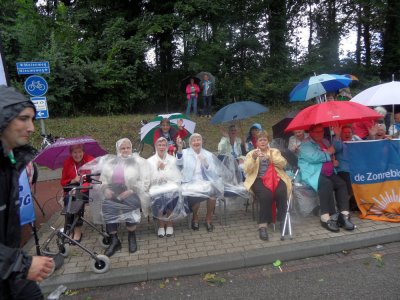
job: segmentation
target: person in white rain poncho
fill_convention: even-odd
[[[151,199],[151,204],[153,217],[158,219],[159,228],[158,231],[158,237],[162,238],[166,235],[168,237],[173,235],[173,225],[172,220],[185,216],[184,202],[181,193],[181,183],[182,177],[180,171],[176,165],[176,158],[167,153],[168,143],[167,139],[163,137],[159,137],[155,143],[156,154],[149,158],[148,161],[151,168],[151,186],[149,192]]]
[[[146,217],[147,216],[150,202],[148,191],[150,183],[150,169],[147,161],[136,154],[132,154],[132,144],[129,139],[124,138],[117,141],[116,145],[117,155],[107,155],[97,159],[92,163],[87,164],[82,168],[88,168],[91,164],[93,170],[101,172],[100,180],[102,183],[98,189],[96,186],[97,195],[93,194],[94,203],[93,216],[94,220],[100,220],[106,224],[106,229],[110,237],[110,244],[104,254],[110,257],[117,251],[121,249],[121,243],[117,235],[117,230],[119,222],[125,222],[128,230],[128,240],[129,252],[133,253],[137,251],[137,246],[135,230],[136,230],[136,224],[140,222],[141,218],[140,208]],[[96,213],[100,213],[100,216],[95,216]]]
[[[177,139],[178,150],[177,155],[177,165],[182,168],[182,194],[186,199],[193,213],[192,226],[192,230],[199,230],[199,220],[198,213],[201,202],[207,200],[207,212],[205,220],[205,224],[208,232],[213,231],[214,227],[212,223],[212,214],[218,197],[222,197],[224,192],[224,184],[221,175],[224,171],[221,163],[215,155],[208,151],[202,148],[202,136],[196,132],[189,139],[190,148],[182,150],[182,139]]]

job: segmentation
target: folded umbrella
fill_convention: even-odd
[[[107,154],[107,151],[100,146],[97,141],[92,138],[88,136],[82,136],[82,137],[58,139],[56,142],[50,145],[43,150],[37,155],[33,161],[34,162],[42,166],[45,166],[54,170],[63,167],[64,162],[70,155],[70,146],[82,144],[84,148],[85,153],[95,157],[101,156]]]

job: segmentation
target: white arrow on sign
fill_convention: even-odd
[[[45,114],[41,111],[40,110],[37,114],[39,115],[37,116],[41,116],[40,117],[44,115]]]

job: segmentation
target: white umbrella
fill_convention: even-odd
[[[394,105],[400,104],[400,81],[393,81],[391,82],[377,85],[369,88],[361,92],[351,99],[350,101],[365,105],[366,106]]]

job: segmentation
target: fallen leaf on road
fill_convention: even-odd
[[[160,283],[159,287],[162,289],[165,288],[165,284],[164,283]]]
[[[317,281],[322,282],[324,281],[324,279],[320,279]]]
[[[218,277],[213,273],[208,273],[204,275],[203,280],[208,284],[212,286],[216,285],[221,285],[227,281],[224,278]]]
[[[377,267],[378,266],[379,267],[383,267],[384,264],[383,259],[383,255],[379,253],[373,253],[372,256],[378,263]]]
[[[66,294],[64,295],[71,296],[79,294],[79,291],[77,290],[68,290],[64,293]]]

